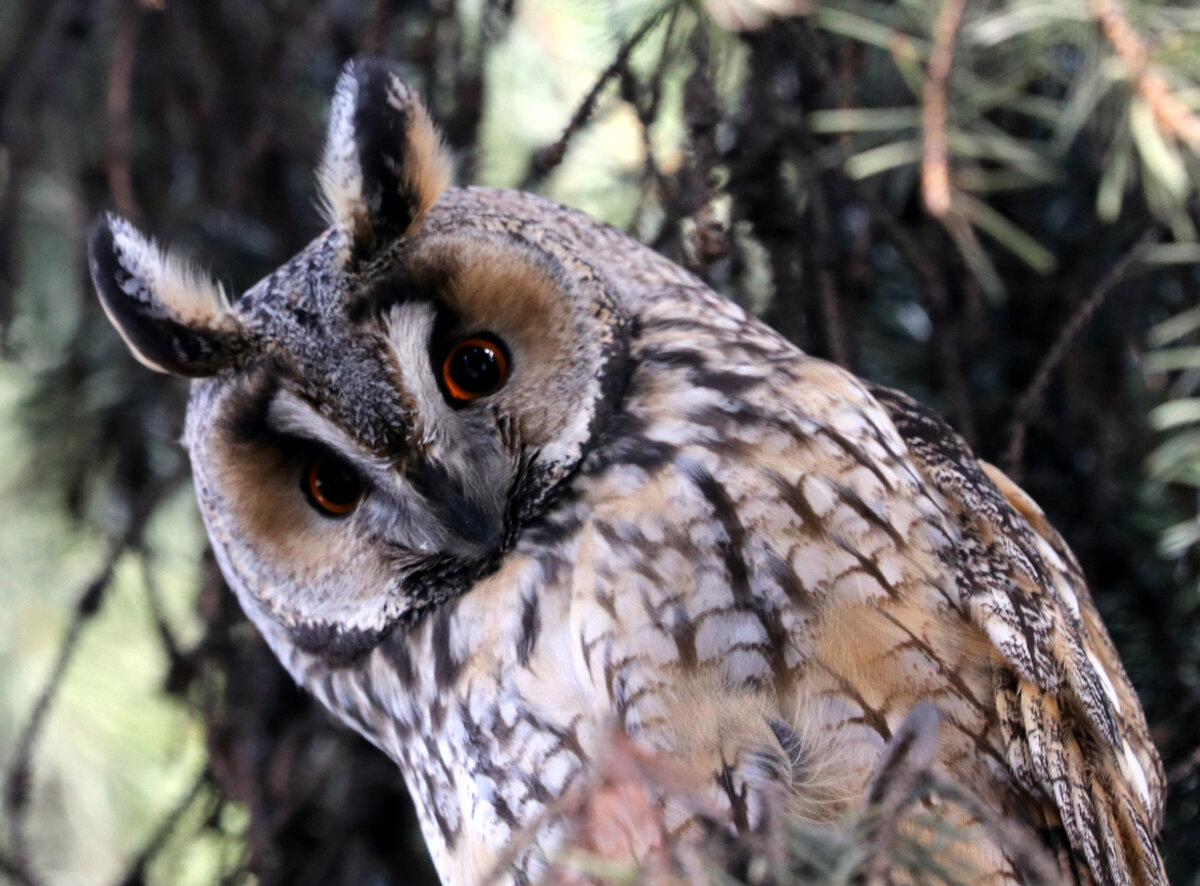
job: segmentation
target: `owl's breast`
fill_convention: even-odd
[[[834,820],[856,805],[880,752],[916,703],[931,700],[942,714],[937,766],[995,807],[1009,811],[1019,805],[1006,768],[992,697],[991,645],[963,615],[952,553],[960,541],[952,507],[921,478],[889,417],[858,380],[836,367],[801,354],[752,323],[740,326],[735,315],[713,324],[669,316],[645,318],[629,398],[583,471],[576,494],[585,502],[569,578],[571,633],[576,670],[597,711],[609,711],[622,730],[704,775],[735,825],[760,826],[773,802],[816,822]]]

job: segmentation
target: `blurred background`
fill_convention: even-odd
[[[326,104],[341,63],[362,52],[396,59],[424,94],[454,153],[458,182],[533,189],[632,232],[766,319],[806,350],[912,394],[943,413],[982,455],[1017,476],[1075,548],[1144,704],[1171,779],[1164,854],[1174,884],[1200,884],[1200,518],[1200,201],[1200,10],[1189,0],[669,0],[0,0],[0,878],[19,884],[415,884],[435,882],[395,767],[329,718],[293,687],[241,615],[208,556],[179,439],[187,386],[138,367],[103,318],[88,281],[83,240],[93,218],[111,208],[212,268],[232,292],[245,290],[319,231],[312,169],[322,143]]]

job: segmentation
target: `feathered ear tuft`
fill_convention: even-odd
[[[415,90],[405,82],[394,66],[376,59],[358,59],[348,62],[340,75],[332,103],[326,146],[318,177],[328,223],[346,232],[357,252],[368,254],[394,238],[413,235],[450,181],[450,161],[440,136]]]
[[[95,224],[89,239],[89,260],[91,275],[106,314],[139,361],[158,371],[190,377],[206,376],[241,362],[250,340],[240,319],[235,315],[221,287],[190,264],[165,253],[127,221],[111,213]]]

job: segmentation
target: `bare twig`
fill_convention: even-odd
[[[106,171],[110,190],[117,210],[127,217],[137,220],[141,215],[133,190],[129,153],[130,141],[130,104],[139,17],[138,8],[133,2],[122,3],[115,28],[105,96],[106,126]]]
[[[673,39],[681,7],[676,5],[672,10],[668,19],[659,58],[647,85],[648,96],[646,100],[633,102],[641,127],[641,136],[644,154],[644,161],[639,191],[639,198],[632,217],[631,229],[635,232],[640,231],[642,219],[650,199],[651,183],[657,187],[660,200],[664,199],[667,192],[667,178],[659,166],[654,153],[651,135],[651,130],[658,118],[662,98],[664,78],[672,57]],[[628,80],[635,81],[634,75],[626,68]],[[636,81],[631,86],[631,91],[636,92]]]
[[[1164,79],[1150,68],[1146,47],[1125,15],[1117,0],[1089,0],[1088,7],[1107,38],[1126,67],[1138,91],[1154,111],[1156,121],[1163,131],[1184,141],[1195,151],[1200,152],[1200,120],[1190,108],[1172,92]]]
[[[296,29],[299,36],[287,41],[287,50],[280,57],[270,79],[275,83],[287,83],[296,77],[304,62],[317,46],[329,39],[331,25],[348,0],[319,0]],[[262,158],[284,129],[280,124],[290,108],[285,100],[286,92],[280,89],[262,89],[259,94],[269,101],[263,101],[259,109],[259,115],[242,151],[239,165],[238,186],[240,192],[253,188],[255,173]]]
[[[1082,331],[1139,259],[1143,248],[1160,237],[1162,232],[1157,225],[1144,233],[1109,270],[1093,289],[1060,332],[1053,345],[1043,358],[1029,385],[1018,400],[1006,434],[1009,441],[1004,458],[1004,469],[1015,478],[1019,477],[1028,425],[1036,417],[1051,376],[1075,342]]]
[[[922,136],[923,140],[921,173],[922,195],[927,210],[933,217],[941,219],[952,207],[952,194],[949,172],[946,128],[947,116],[946,84],[953,62],[954,44],[965,5],[965,0],[943,0],[934,28],[934,45],[927,65],[922,96]]]
[[[77,600],[73,617],[59,646],[58,653],[49,675],[16,742],[13,760],[5,775],[4,806],[8,820],[9,847],[12,854],[10,861],[31,881],[36,880],[29,857],[25,829],[32,778],[32,757],[34,746],[44,726],[47,715],[61,685],[68,666],[76,651],[84,627],[100,609],[117,561],[127,548],[127,539],[122,539],[113,543],[102,567]]]
[[[535,153],[522,186],[526,190],[535,188],[562,162],[571,139],[590,119],[603,89],[624,70],[633,51],[664,17],[676,9],[679,3],[671,3],[664,6],[645,20],[619,47],[613,61],[599,76],[579,105],[559,139],[551,145]]]
[[[173,667],[177,665],[183,657],[180,646],[163,607],[161,596],[154,573],[150,555],[143,550],[140,562],[149,611],[162,647]]]
[[[140,886],[144,881],[146,867],[163,849],[177,826],[179,821],[200,795],[202,789],[209,781],[210,775],[207,768],[203,768],[190,787],[171,810],[163,818],[143,848],[128,866],[126,874],[118,881],[121,886]]]
[[[820,246],[814,251],[812,273],[814,278],[816,298],[829,359],[844,367],[850,367],[850,356],[840,309],[838,287],[834,267],[839,258],[839,254],[831,201],[826,188],[819,178],[820,174],[805,163],[802,167],[809,185],[810,206],[807,219]]]
[[[930,341],[935,353],[940,387],[949,404],[950,418],[957,431],[973,446],[979,440],[970,388],[964,372],[963,341],[959,331],[963,320],[954,316],[946,283],[937,264],[920,245],[909,229],[861,182],[855,182],[858,197],[874,222],[921,281],[918,291],[933,326]]]

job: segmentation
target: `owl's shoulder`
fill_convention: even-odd
[[[1160,760],[1152,745],[1143,713],[1096,608],[1074,555],[1034,501],[998,468],[977,459],[966,444],[943,420],[908,396],[874,386],[870,391],[888,412],[923,474],[944,497],[961,529],[955,574],[965,614],[987,633],[995,647],[996,707],[1011,769],[1026,789],[1043,799],[1060,817],[1069,839],[1092,876],[1113,883],[1166,881],[1152,841],[1162,822],[1165,783]]]

